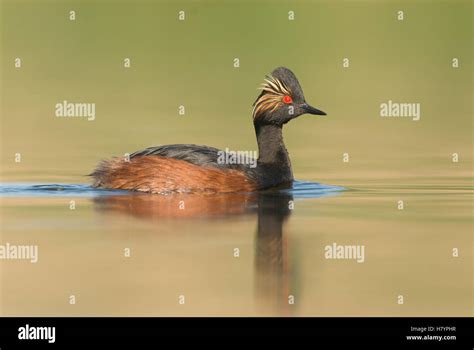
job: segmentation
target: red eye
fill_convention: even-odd
[[[286,95],[283,97],[283,101],[285,104],[289,104],[293,102],[292,98],[290,97],[292,96]]]

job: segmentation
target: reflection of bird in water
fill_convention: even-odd
[[[136,193],[132,194],[112,196],[101,196],[95,198],[96,208],[102,211],[109,211],[120,212],[141,218],[150,219],[173,218],[207,218],[224,216],[240,215],[255,212],[257,193],[233,193],[214,195],[196,194],[153,195]]]
[[[289,313],[289,307],[288,298],[291,293],[291,278],[289,270],[290,262],[287,240],[283,230],[283,224],[291,213],[290,206],[293,199],[292,195],[266,193],[258,197],[258,220],[256,242],[255,267],[255,272],[256,294],[261,312],[266,313],[276,313],[280,315],[285,315]]]
[[[262,312],[268,313],[281,312],[286,313],[285,306],[288,306],[288,297],[291,281],[291,277],[288,272],[289,260],[286,242],[283,234],[282,225],[290,213],[289,206],[293,196],[277,191],[268,191],[257,193],[234,193],[214,195],[158,195],[140,194],[114,195],[101,196],[94,198],[97,210],[108,212],[122,213],[145,219],[160,220],[167,218],[214,218],[241,215],[258,215],[256,242],[255,265],[255,274],[256,296]]]

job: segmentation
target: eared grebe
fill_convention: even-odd
[[[281,185],[289,185],[293,180],[293,176],[289,156],[284,144],[282,134],[282,125],[303,114],[327,115],[325,113],[307,104],[300,85],[294,74],[288,68],[280,67],[267,76],[261,88],[261,92],[254,104],[253,118],[257,139],[259,154],[255,167],[248,164],[227,164],[221,160],[222,151],[212,147],[187,144],[180,144],[151,147],[131,154],[129,158],[118,157],[102,161],[91,175],[94,179],[94,187],[102,188],[130,190],[155,193],[224,192],[249,192]]]

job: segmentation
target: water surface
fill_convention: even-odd
[[[2,244],[37,244],[39,248],[39,263],[2,260],[2,314],[7,315],[335,315],[470,315],[472,302],[472,270],[468,254],[472,240],[470,209],[472,190],[465,186],[454,185],[380,186],[349,188],[296,181],[292,189],[277,189],[260,192],[213,195],[155,195],[94,189],[84,184],[1,184]],[[334,243],[365,245],[365,261],[325,259],[325,247]],[[452,247],[460,248],[461,258],[452,257]],[[407,304],[398,306],[396,297],[403,294]],[[397,210],[400,197],[405,201],[405,210]],[[78,300],[74,306],[67,303],[71,294]],[[178,304],[183,294],[185,305]]]

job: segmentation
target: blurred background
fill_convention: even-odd
[[[328,113],[328,118],[303,117],[285,128],[285,138],[297,177],[315,181],[346,180],[427,175],[440,176],[452,170],[444,165],[456,151],[462,160],[455,171],[468,177],[472,164],[472,3],[468,1],[386,1],[271,1],[187,1],[2,1],[2,137],[1,166],[3,181],[30,180],[87,182],[84,177],[100,159],[154,145],[173,143],[195,143],[239,150],[255,150],[256,145],[251,117],[252,104],[265,74],[282,65],[291,68],[300,80],[308,101]],[[421,121],[415,122],[407,118],[383,118],[379,116],[380,104],[390,99],[395,102],[421,103]],[[63,101],[96,103],[96,120],[88,123],[84,118],[55,118],[55,104]],[[342,162],[343,152],[350,153],[350,166]],[[13,62],[16,57],[22,58],[22,69],[16,69]],[[22,153],[23,163],[13,163],[16,152]],[[123,58],[131,58],[131,68],[123,68]],[[452,58],[459,58],[460,68],[452,69]],[[76,10],[76,21],[69,21],[69,10]],[[404,10],[405,21],[397,21],[398,10]],[[178,115],[178,105],[185,105],[186,115]],[[185,21],[178,21],[179,10],[185,10]],[[349,58],[350,68],[343,68],[343,58]],[[288,20],[288,11],[295,11],[295,20]],[[234,58],[240,58],[240,68],[234,68]]]
[[[34,265],[4,260],[2,271],[2,310],[3,315],[98,314],[207,314],[386,315],[472,315],[472,115],[473,77],[472,26],[473,4],[469,1],[36,1],[1,0],[1,104],[0,179],[2,183],[89,183],[87,176],[99,160],[154,145],[177,143],[194,143],[235,150],[256,150],[251,112],[260,82],[278,65],[292,69],[301,82],[307,101],[328,114],[327,118],[304,116],[284,127],[284,135],[296,179],[341,186],[352,190],[338,196],[301,201],[287,225],[293,270],[286,274],[290,289],[298,291],[298,302],[291,312],[273,308],[261,311],[253,297],[255,216],[217,220],[191,219],[154,222],[120,215],[104,215],[89,198],[79,198],[76,212],[69,211],[69,198],[2,198],[2,242],[40,242],[40,262]],[[364,265],[346,261],[335,265],[323,259],[322,248],[333,241],[366,244],[369,257]],[[55,105],[63,101],[96,103],[96,119],[55,117]],[[389,101],[421,104],[421,119],[380,117],[380,104]],[[174,298],[183,290],[189,290],[195,303],[181,309]],[[136,259],[122,267],[121,252],[126,245],[135,247]],[[66,302],[69,293],[81,294],[81,301],[73,310]],[[236,244],[244,249],[239,265],[229,255]],[[395,303],[398,293],[409,293],[409,302],[402,308]],[[454,246],[461,248],[462,256],[454,261],[450,253]],[[395,205],[402,198],[408,203],[403,215]],[[178,21],[178,11],[185,11],[185,21]],[[124,58],[131,58],[131,68],[124,68]],[[458,153],[460,162],[452,163],[452,153]],[[22,163],[15,163],[15,153],[21,153]],[[459,59],[459,68],[452,67],[453,57]],[[185,115],[179,115],[178,106],[185,105]],[[399,10],[404,11],[404,21],[397,20]],[[15,58],[21,58],[21,68],[15,68]],[[343,163],[343,153],[348,153],[351,161]],[[71,9],[77,14],[74,22],[69,19]],[[349,67],[343,68],[343,58],[349,58]],[[239,58],[240,67],[234,67],[234,59]],[[289,20],[289,11],[294,11],[294,20]]]

